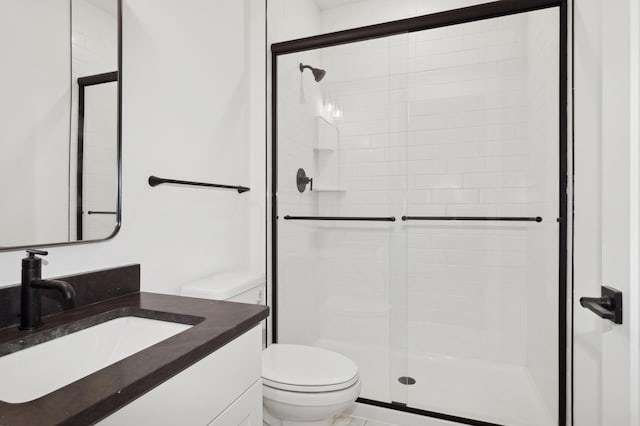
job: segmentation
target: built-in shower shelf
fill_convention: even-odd
[[[342,187],[314,187],[313,190],[315,192],[346,192],[347,190],[346,188]]]

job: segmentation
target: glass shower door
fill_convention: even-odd
[[[278,129],[277,152],[278,205],[277,234],[277,339],[279,343],[299,343],[330,349],[346,355],[358,364],[363,388],[360,397],[371,400],[406,404],[407,388],[398,385],[398,377],[407,376],[406,231],[401,225],[399,213],[404,210],[407,185],[406,164],[407,117],[406,112],[406,68],[398,59],[397,51],[404,51],[404,62],[408,61],[405,35],[281,55],[277,59],[277,123]]]
[[[487,19],[480,12],[476,21],[337,45],[328,35],[328,46],[274,55],[277,72],[277,140],[274,168],[277,179],[276,249],[277,283],[277,342],[314,345],[340,352],[358,363],[363,387],[361,401],[467,423],[518,426],[552,426],[562,419],[563,368],[560,348],[565,319],[559,317],[565,286],[559,248],[564,241],[561,209],[563,145],[561,124],[560,9],[552,7]]]
[[[408,177],[408,204],[403,222],[408,230],[408,371],[417,382],[409,387],[407,404],[411,407],[494,424],[552,426],[558,422],[559,238],[559,58],[559,8],[555,8],[411,33],[409,42],[411,53],[408,87]]]

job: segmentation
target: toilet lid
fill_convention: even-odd
[[[301,392],[317,392],[341,390],[349,387],[358,381],[358,366],[348,358],[335,352],[320,348],[301,345],[285,344],[273,344],[263,351],[263,384],[277,389]]]

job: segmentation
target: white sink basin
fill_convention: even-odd
[[[53,340],[30,347],[23,350],[0,357],[0,400],[11,403],[27,402],[45,395],[183,331],[192,327],[188,325],[129,316],[111,320]]]

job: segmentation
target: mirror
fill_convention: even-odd
[[[0,251],[32,246],[48,246],[106,239],[116,235],[120,224],[120,103],[121,23],[120,0],[0,0],[0,49],[3,65],[0,71],[0,182]]]

